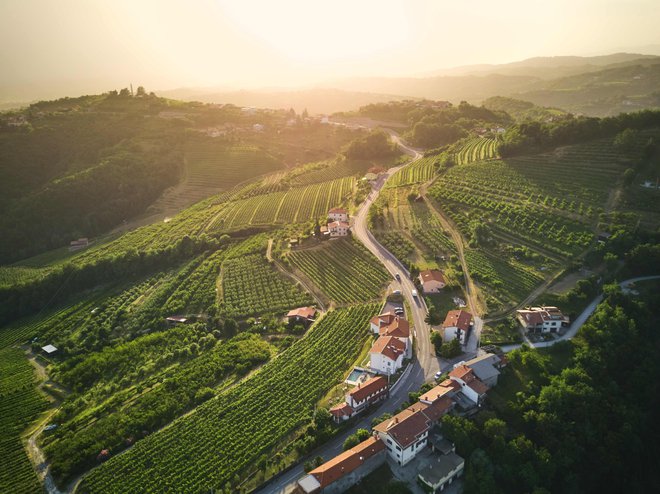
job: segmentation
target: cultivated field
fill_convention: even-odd
[[[256,460],[263,455],[273,455],[282,444],[282,439],[296,430],[311,418],[316,401],[334,384],[341,379],[346,368],[353,362],[369,335],[368,320],[379,308],[375,305],[362,305],[330,312],[309,330],[308,334],[273,361],[238,385],[199,407],[194,413],[175,421],[171,426],[140,441],[125,454],[112,458],[85,477],[81,486],[82,492],[136,492],[178,490],[190,492],[222,489],[228,486],[235,492],[242,476],[254,469]]]
[[[294,267],[300,270],[316,284],[330,299],[339,303],[353,303],[378,299],[390,278],[378,260],[363,247],[353,240],[330,240],[318,247],[291,252],[287,258]]]

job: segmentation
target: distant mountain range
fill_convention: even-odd
[[[324,87],[297,90],[283,89],[272,89],[241,91],[184,88],[171,91],[159,91],[160,95],[179,99],[270,108],[293,108],[300,113],[306,107],[310,113],[330,113],[355,109],[365,104],[395,100],[423,98],[437,100],[447,100],[456,104],[463,100],[477,105],[494,96],[512,97],[542,106],[550,106],[575,113],[602,116],[648,108],[660,108],[660,56],[629,53],[617,53],[609,55],[589,57],[568,56],[538,57],[502,65],[474,65],[434,71],[420,77],[365,77],[331,81]]]
[[[240,106],[281,109],[293,108],[299,113],[306,109],[313,114],[326,114],[357,109],[365,104],[407,99],[447,100],[455,104],[463,100],[479,105],[487,99],[496,96],[508,97],[531,102],[541,106],[550,106],[574,113],[596,116],[604,116],[642,109],[660,107],[660,56],[635,53],[616,53],[608,55],[588,57],[571,56],[537,57],[500,65],[473,65],[432,71],[417,77],[367,77],[336,80],[314,88],[266,88],[259,90],[236,90],[225,88],[181,88],[156,92],[161,96],[175,99],[213,103],[230,103]],[[0,105],[0,110],[20,105]]]

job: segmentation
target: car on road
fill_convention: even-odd
[[[443,374],[442,371],[438,371],[437,373],[436,371],[435,378],[436,380],[440,378],[442,375]]]
[[[401,295],[402,291],[401,293],[401,290],[393,290],[392,293],[394,295]]]
[[[396,280],[401,281],[401,277],[399,273],[396,273],[395,276]]]
[[[404,315],[405,310],[401,307],[397,307],[396,309],[395,307],[394,314],[396,315],[400,315],[398,316]]]
[[[417,290],[413,289],[412,291],[412,295],[415,299],[416,298],[418,297],[418,293]]]

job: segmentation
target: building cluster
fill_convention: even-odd
[[[570,318],[562,313],[561,310],[553,306],[542,306],[540,307],[533,307],[516,311],[518,320],[523,327],[528,331],[533,332],[539,332],[543,334],[558,332],[563,327],[567,327],[570,323]]]
[[[417,402],[390,418],[373,427],[372,436],[360,444],[312,470],[296,483],[296,492],[303,494],[330,494],[342,492],[386,461],[399,466],[405,466],[429,446],[442,451],[441,455],[424,464],[418,475],[419,480],[434,490],[441,490],[462,473],[464,464],[463,459],[454,454],[453,444],[434,436],[433,429],[443,416],[454,411],[457,407],[463,411],[480,406],[488,390],[496,384],[501,368],[507,362],[494,354],[487,353],[471,360],[457,363],[447,378],[419,397]],[[354,412],[356,408],[385,399],[388,392],[388,382],[382,375],[371,379],[347,394],[346,402],[333,408],[330,412],[336,417],[344,407]]]
[[[329,209],[328,216],[328,221],[326,225],[320,227],[321,234],[332,238],[339,237],[344,237],[348,235],[350,231],[349,216],[347,209],[339,207]]]
[[[403,365],[403,360],[408,359],[412,357],[412,342],[409,322],[402,316],[387,312],[376,316],[370,320],[371,332],[379,336],[370,350],[370,366],[373,371],[380,374],[391,375],[397,372]]]

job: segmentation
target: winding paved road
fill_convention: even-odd
[[[370,429],[372,418],[397,410],[403,402],[407,401],[409,392],[417,391],[423,383],[433,378],[435,373],[440,369],[440,361],[436,356],[429,339],[430,328],[424,321],[428,310],[422,297],[412,297],[412,292],[415,288],[408,271],[396,258],[375,239],[367,227],[368,210],[377,197],[389,177],[422,156],[420,152],[404,144],[395,132],[387,130],[394,142],[407,154],[411,156],[411,160],[402,165],[390,169],[379,177],[371,192],[355,214],[352,227],[353,236],[365,245],[383,264],[394,280],[397,273],[401,275],[400,288],[409,305],[410,311],[406,317],[414,323],[413,334],[417,358],[410,364],[396,385],[391,390],[389,398],[370,414],[362,417],[346,431],[312,452],[306,457],[311,458],[319,455],[327,460],[341,453],[345,439],[359,428]],[[257,490],[255,494],[282,494],[288,486],[304,475],[303,462],[301,461],[289,470],[274,479]]]

